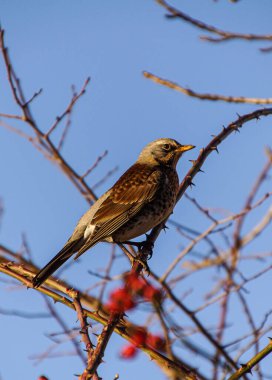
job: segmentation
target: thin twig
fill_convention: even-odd
[[[79,345],[77,341],[72,335],[69,329],[64,321],[56,311],[55,309],[49,301],[49,299],[48,298],[44,296],[45,304],[46,302],[47,307],[51,314],[55,319],[61,327],[63,330],[63,331],[71,341],[74,347],[78,357],[80,358],[83,363],[84,365],[86,361],[86,359],[83,353],[80,349]]]
[[[267,147],[266,151],[268,158],[268,159],[259,175],[252,188],[249,194],[245,203],[244,208],[245,210],[250,209],[254,198],[260,187],[266,178],[269,171],[272,165],[272,156],[271,152]],[[236,220],[236,225],[233,236],[234,243],[232,249],[238,251],[241,245],[241,238],[240,236],[243,225],[245,221],[245,218],[247,214],[244,214],[244,216]]]
[[[212,42],[218,42],[236,39],[239,39],[253,41],[272,41],[272,35],[260,35],[249,33],[245,34],[241,33],[235,33],[223,30],[213,26],[205,23],[192,17],[177,9],[171,6],[164,0],[157,0],[157,3],[164,7],[170,14],[167,17],[172,19],[177,18],[181,19],[200,29],[214,34],[220,36],[216,38],[205,36],[201,36],[201,39]]]
[[[266,105],[268,104],[272,104],[272,98],[253,98],[241,96],[226,96],[218,94],[202,93],[197,92],[189,88],[181,86],[181,85],[166,79],[157,76],[149,72],[145,71],[144,70],[143,74],[145,78],[150,79],[154,82],[164,86],[182,93],[188,96],[196,98],[201,100],[220,101],[231,103],[239,103],[256,104],[260,105],[262,104]]]
[[[106,149],[101,155],[97,157],[96,161],[94,163],[82,176],[82,178],[86,178],[98,165],[102,160],[104,158],[105,158],[108,153],[108,152]]]

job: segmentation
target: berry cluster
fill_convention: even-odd
[[[125,359],[129,359],[135,357],[138,351],[138,348],[143,346],[147,347],[161,351],[165,351],[165,341],[162,337],[148,333],[146,329],[142,328],[144,329],[138,329],[133,332],[131,336],[132,342],[132,343],[123,347],[121,351],[120,356]]]
[[[160,303],[162,300],[162,294],[160,290],[156,288],[138,275],[136,272],[131,272],[124,278],[124,282],[123,286],[116,289],[110,294],[109,301],[106,305],[106,308],[112,313],[121,314],[136,307],[137,303],[141,300]],[[131,344],[124,346],[120,354],[121,357],[126,359],[135,357],[139,347],[147,346],[157,350],[164,351],[165,349],[165,340],[159,336],[148,333],[145,328],[136,328],[131,334]]]
[[[108,303],[106,304],[106,308],[112,313],[123,313],[128,310],[133,309],[141,298],[147,301],[156,302],[160,302],[162,299],[162,295],[161,291],[138,276],[138,273],[132,272],[127,275],[124,279],[124,285],[121,287],[116,289],[110,294],[110,298]]]

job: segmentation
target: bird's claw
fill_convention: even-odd
[[[126,241],[121,243],[125,244],[129,244],[133,246],[136,246],[141,253],[146,257],[146,260],[152,259],[151,258],[153,254],[154,243],[148,240],[148,236],[146,233],[147,240],[139,242],[134,242]]]
[[[164,224],[162,228],[165,232],[168,228],[169,230],[169,227],[165,224]]]
[[[147,260],[151,259],[151,258],[153,254],[154,243],[153,242],[148,240],[148,235],[145,236],[147,236],[147,240],[143,242],[142,246],[141,246],[140,250],[143,255],[145,255],[146,259]]]
[[[147,260],[144,260],[139,257],[135,257],[133,260],[133,266],[134,268],[134,263],[137,263],[142,266],[142,269],[146,272],[149,277],[150,273],[150,269],[146,261]]]

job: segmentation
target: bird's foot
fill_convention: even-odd
[[[165,232],[168,228],[169,230],[169,227],[165,224],[164,224],[162,228]]]
[[[140,250],[143,255],[145,255],[147,261],[151,259],[153,254],[154,242],[150,240],[149,239],[149,235],[146,234],[146,238],[148,238],[144,241]]]
[[[148,240],[149,235],[146,234],[147,239],[144,241],[138,242],[134,242],[126,241],[121,243],[124,244],[129,244],[133,246],[136,246],[141,253],[141,254],[145,256],[147,261],[148,260],[151,259],[151,258],[153,254],[154,243],[153,242]]]
[[[148,265],[146,261],[147,261],[147,256],[142,253],[140,249],[139,250],[138,254],[135,256],[130,252],[127,249],[123,244],[130,244],[130,242],[123,242],[118,244],[122,245],[121,246],[124,253],[125,253],[129,260],[132,268],[134,269],[132,270],[137,270],[137,267],[141,266],[139,267],[140,271],[142,270],[146,271],[148,275],[150,274],[150,270]]]

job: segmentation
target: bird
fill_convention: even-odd
[[[99,198],[79,220],[72,234],[64,246],[49,263],[40,270],[32,280],[33,287],[37,288],[72,256],[76,253],[75,260],[90,248],[100,242],[120,243],[127,242],[146,233],[167,218],[172,212],[175,205],[179,186],[179,181],[176,166],[183,153],[196,147],[192,145],[183,145],[171,138],[160,138],[146,145],[140,153],[137,160],[117,181],[114,185]]]

